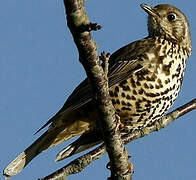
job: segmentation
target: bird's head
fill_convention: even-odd
[[[165,38],[170,41],[178,43],[184,47],[190,48],[191,50],[191,40],[190,29],[188,21],[186,17],[180,10],[175,7],[171,5],[165,4],[161,4],[154,7],[144,4],[140,6],[147,12],[149,16],[148,21],[148,26],[149,36],[153,37],[156,36],[161,36]]]

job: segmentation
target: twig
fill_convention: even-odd
[[[47,176],[43,178],[37,180],[62,180],[66,179],[66,177],[72,174],[75,174],[81,171],[86,167],[92,162],[97,159],[101,158],[102,155],[106,152],[105,147],[103,144],[97,148],[86,154],[80,157],[69,163],[69,164],[62,168],[56,171],[48,176]]]
[[[126,144],[132,141],[147,135],[151,133],[152,132],[157,131],[167,126],[172,122],[181,116],[195,109],[196,109],[196,99],[193,99],[188,103],[165,115],[157,122],[155,122],[144,128],[140,130],[136,130],[133,132],[122,136],[122,139],[124,142]],[[98,159],[106,152],[104,144],[102,144],[102,145],[82,156],[73,161],[66,166],[62,168],[50,175],[40,180],[60,180],[64,179],[69,175],[77,173],[81,171],[92,162],[97,159]],[[76,168],[76,161],[77,163],[79,162],[81,164],[77,164],[78,168]]]
[[[107,78],[108,73],[109,61],[110,57],[110,53],[105,53],[104,50],[101,54],[100,58],[99,56],[100,60],[102,60],[103,64],[103,69],[106,75]]]

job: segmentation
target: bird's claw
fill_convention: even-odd
[[[124,124],[120,121],[120,117],[117,113],[116,115],[115,113],[116,123],[115,131],[121,130],[124,126]]]

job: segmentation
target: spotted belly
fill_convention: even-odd
[[[178,95],[181,85],[184,73],[185,66],[184,63],[176,62],[172,61],[172,65],[170,62],[170,68],[166,68],[166,65],[161,64],[155,68],[152,64],[148,67],[137,72],[130,77],[126,80],[120,83],[113,86],[110,90],[110,95],[117,114],[119,115],[123,124],[124,124],[125,130],[131,131],[129,130],[139,129],[146,126],[151,123],[163,116],[173,104]]]

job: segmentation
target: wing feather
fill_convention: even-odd
[[[125,80],[129,77],[135,72],[138,71],[144,67],[148,62],[148,61],[145,56],[144,57],[145,52],[149,52],[149,48],[153,47],[148,45],[151,41],[153,44],[153,39],[149,38],[145,38],[145,39],[131,43],[121,48],[112,54],[109,61],[109,68],[108,73],[109,87],[121,82],[121,81]],[[69,97],[63,106],[56,114],[53,118],[52,118],[43,126],[36,132],[38,132],[53,121],[55,119],[62,113],[75,110],[87,103],[91,101],[93,99],[93,95],[91,87],[89,82],[87,78],[79,84]]]

